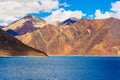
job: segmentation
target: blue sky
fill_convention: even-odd
[[[95,12],[97,9],[101,10],[102,13],[105,13],[106,11],[110,11],[111,6],[112,7],[111,3],[115,3],[116,1],[120,1],[118,0],[93,0],[95,1],[91,0],[86,0],[88,1],[84,0],[59,0],[60,4],[65,3],[70,6],[65,7],[61,6],[58,8],[64,8],[66,10],[71,10],[72,11],[79,10],[86,14],[87,15],[82,17],[86,18],[90,18],[89,14],[90,15],[91,15],[95,16]],[[31,15],[41,17],[45,17],[51,14],[52,13],[39,12],[41,13],[34,13],[29,15]]]
[[[72,6],[70,6],[65,9],[70,10],[68,9],[73,10],[79,10],[84,11],[82,12],[89,14],[87,15],[92,14],[94,14],[95,10],[98,9],[103,10],[101,11],[106,11],[110,9],[111,7],[111,3],[117,1],[115,0],[76,0],[76,3],[75,1],[74,3],[75,0],[66,0],[67,3],[71,5]],[[63,1],[65,0],[61,0]]]
[[[62,21],[66,19],[71,17],[75,17],[80,19],[81,18],[86,18],[99,19],[103,19],[111,17],[119,18],[120,20],[120,0],[0,0],[0,6],[1,4],[0,11],[0,25],[7,25],[13,22],[14,21],[19,19],[27,15],[30,15],[39,17],[51,22],[56,21]]]

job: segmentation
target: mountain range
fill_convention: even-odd
[[[90,56],[88,55],[97,56],[119,56],[120,54],[120,32],[119,34],[120,28],[120,20],[115,18],[101,19],[84,19],[70,18],[62,22],[55,22],[51,23],[44,20],[43,19],[31,16],[27,16],[23,18],[14,22],[11,24],[3,28],[2,29],[12,36],[10,37],[15,37],[28,46],[29,46],[38,50],[40,50],[44,52],[48,55],[50,56],[55,55],[62,55],[64,56],[75,55]]]

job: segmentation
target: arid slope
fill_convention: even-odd
[[[32,48],[27,46],[27,45],[24,44],[20,41],[9,35],[5,32],[1,30],[0,31],[0,56],[46,56],[46,53],[43,52]]]
[[[48,25],[42,28],[37,29],[32,32],[24,34],[25,35],[18,36],[16,37],[24,43],[34,48],[44,51],[49,55],[114,55],[120,55],[120,32],[119,34],[120,28],[120,20],[118,19],[112,18],[108,18],[110,19],[98,19],[94,20],[88,19],[81,19],[73,24],[65,26],[58,26]]]

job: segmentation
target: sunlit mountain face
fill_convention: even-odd
[[[28,20],[25,19],[27,18],[23,18],[11,24],[7,27],[5,28],[9,30],[9,28],[13,30],[16,34],[17,33],[15,37],[21,41],[25,44],[33,48],[43,51],[49,55],[119,55],[120,45],[120,40],[119,36],[120,36],[119,32],[120,28],[119,26],[120,24],[120,20],[112,17],[111,18],[103,19],[84,19],[70,18],[62,22],[53,22],[57,24],[55,26],[54,24],[44,20],[42,20],[36,17],[29,16],[30,18],[27,17]],[[19,23],[24,25],[18,25],[19,27],[20,28],[12,29],[13,25],[15,26],[17,26],[18,21]],[[42,23],[42,25],[37,26],[36,23]],[[20,21],[23,20],[24,22]],[[32,22],[33,21],[35,22]],[[21,22],[23,23],[20,23]],[[21,33],[23,34],[20,34]]]

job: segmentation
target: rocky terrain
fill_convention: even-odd
[[[50,24],[40,25],[38,27],[34,25],[35,21],[34,23],[30,20],[29,21],[25,21],[23,27],[25,27],[27,26],[28,29],[34,27],[36,28],[35,29],[33,28],[32,31],[27,31],[24,33],[20,35],[18,35],[15,37],[24,43],[29,46],[45,52],[49,55],[68,55],[66,56],[73,55],[82,55],[86,56],[90,55],[99,56],[97,55],[103,56],[107,55],[108,56],[115,56],[120,55],[120,32],[119,34],[120,28],[120,20],[118,19],[113,18],[103,19],[82,19],[70,18],[66,20],[62,22],[61,22],[57,25]],[[24,29],[24,28],[20,30],[19,29],[20,33],[25,30]],[[14,23],[10,25],[10,26],[15,24]],[[29,25],[32,24],[33,24],[32,26]],[[40,21],[37,22],[41,23]],[[17,21],[15,22],[17,23]],[[15,25],[17,26],[17,24]],[[15,29],[14,31],[16,31]]]
[[[43,52],[39,50],[29,47],[28,46],[24,44],[20,41],[11,36],[2,30],[0,30],[0,56],[47,56],[46,53]]]
[[[33,48],[43,51],[49,55],[63,55],[67,56],[72,55],[82,55],[86,56],[90,55],[95,56],[105,56],[103,55],[110,56],[116,56],[120,55],[120,32],[119,34],[120,28],[120,19],[113,18],[103,19],[84,19],[70,18],[62,22],[52,23],[50,23],[42,19],[35,17],[31,16],[27,16],[3,28],[5,31],[13,36],[14,36],[25,44]]]

